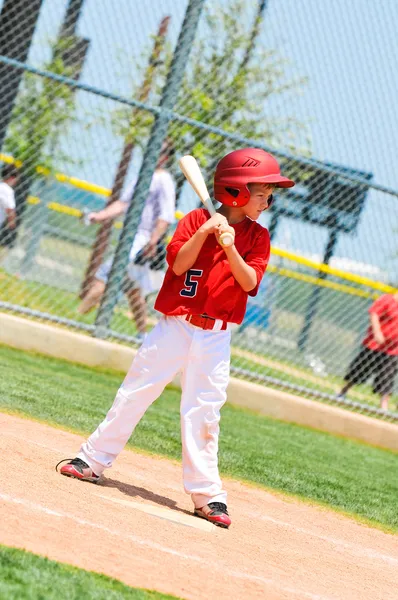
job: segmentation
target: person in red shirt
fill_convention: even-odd
[[[398,368],[398,293],[381,295],[369,308],[370,318],[370,325],[362,343],[363,347],[351,363],[344,379],[346,383],[338,396],[344,397],[346,393],[353,385],[365,382],[369,377],[374,376],[373,392],[380,395],[380,408],[388,410],[389,402]]]
[[[255,296],[267,266],[270,253],[269,231],[256,222],[264,210],[270,207],[274,187],[289,188],[295,183],[280,174],[279,165],[273,156],[261,149],[247,148],[229,153],[217,165],[214,178],[214,196],[222,205],[212,218],[205,208],[193,210],[180,221],[167,248],[168,269],[154,307],[163,315],[140,347],[105,419],[82,446],[77,457],[61,467],[60,474],[96,483],[104,470],[110,467],[127,442],[134,429],[147,409],[161,394],[166,385],[181,371],[181,427],[184,488],[194,503],[194,514],[227,529],[231,523],[227,508],[227,495],[222,486],[218,470],[218,447],[220,410],[226,400],[229,376],[231,324],[243,322],[248,295]],[[220,236],[229,231],[235,242],[227,248],[220,244]]]

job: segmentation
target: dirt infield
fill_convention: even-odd
[[[230,530],[222,530],[192,516],[190,500],[182,490],[180,465],[167,460],[124,451],[101,485],[83,483],[60,476],[53,468],[61,458],[73,457],[81,442],[79,436],[41,424],[0,413],[0,543],[29,550],[59,561],[112,576],[130,585],[154,589],[189,599],[244,599],[265,598],[269,600],[392,600],[397,598],[398,580],[398,537],[361,525],[345,517],[230,480],[226,481],[233,524]]]

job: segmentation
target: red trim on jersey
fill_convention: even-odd
[[[187,214],[179,223],[171,241],[167,248],[167,260],[169,267],[155,303],[155,309],[167,315],[180,316],[186,314],[206,314],[214,318],[229,322],[241,323],[244,317],[248,295],[255,296],[269,260],[270,250],[270,240],[268,230],[248,218],[232,226],[235,230],[235,246],[247,264],[254,268],[257,278],[257,286],[248,293],[243,290],[232,274],[227,257],[213,234],[209,235],[205,241],[196,261],[186,273],[177,276],[172,269],[173,264],[180,249],[194,234],[209,217],[209,213],[204,209],[196,209]]]

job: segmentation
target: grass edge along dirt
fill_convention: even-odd
[[[155,591],[131,587],[118,580],[96,572],[84,570],[74,566],[56,561],[37,554],[20,549],[0,545],[0,597],[9,600],[60,600],[66,597],[70,600],[106,600],[110,597],[114,600],[179,600],[174,596],[168,595]]]
[[[231,367],[236,366],[240,369],[245,369],[249,371],[246,375],[242,374],[236,374],[232,371],[231,375],[243,380],[262,385],[256,376],[257,373],[260,377],[264,375],[279,381],[281,383],[267,382],[267,386],[273,389],[292,393],[290,384],[298,386],[294,391],[294,395],[319,402],[324,402],[322,398],[314,397],[309,398],[308,393],[299,387],[302,386],[311,391],[337,395],[337,391],[342,388],[343,381],[336,376],[329,380],[325,378],[323,382],[319,377],[319,383],[314,383],[310,380],[315,378],[308,369],[303,369],[299,366],[295,367],[296,375],[291,375],[286,372],[286,366],[290,365],[289,361],[276,360],[271,357],[272,362],[279,363],[278,367],[274,366],[267,366],[262,363],[262,355],[250,359],[244,358],[237,353],[235,348],[232,348]],[[372,394],[371,385],[367,383],[356,386],[355,390],[350,392],[352,400],[376,407],[380,406],[378,396]],[[71,330],[70,326],[60,322],[50,322],[51,326],[67,331]],[[125,310],[118,308],[116,312],[116,318],[126,320]],[[343,409],[352,412],[364,412],[360,409],[349,406],[339,405]],[[110,337],[107,341],[126,347],[126,343],[117,339]],[[37,316],[24,314],[22,318],[37,323]],[[91,333],[82,329],[74,331],[80,335],[91,336]],[[398,397],[393,394],[391,403],[398,406]],[[14,315],[13,310],[3,309],[4,313]],[[129,335],[135,336],[137,332],[134,327]],[[378,415],[373,415],[374,418],[384,418]],[[91,325],[91,323],[83,323],[83,325]],[[251,369],[254,374],[250,373]]]
[[[398,494],[398,454],[345,438],[269,418],[244,409],[226,404],[222,412],[220,447],[220,470],[224,476],[249,483],[254,486],[329,508],[391,532],[398,530],[398,516],[394,500]],[[78,365],[62,360],[0,346],[0,367],[4,370],[0,381],[0,394],[2,410],[58,426],[85,436],[95,428],[108,410],[121,379],[120,373]],[[168,389],[148,411],[128,445],[141,453],[161,456],[180,462],[181,450],[178,406],[180,393],[175,389]]]

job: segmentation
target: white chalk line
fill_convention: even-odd
[[[330,536],[322,535],[301,527],[298,527],[290,523],[282,521],[266,515],[259,514],[255,515],[262,520],[265,520],[303,534],[309,536],[325,541],[336,546],[340,546],[353,551],[360,556],[365,556],[371,559],[379,559],[393,565],[398,565],[398,558],[383,554],[371,549],[365,549],[357,545],[346,542]],[[52,447],[32,440],[24,440],[24,441],[43,448],[62,454],[64,453],[58,449]],[[9,437],[20,440],[20,436],[6,432],[2,432],[2,436]],[[143,480],[148,481],[148,477],[139,475],[138,473],[134,473],[134,479]],[[174,490],[175,488],[168,487]]]
[[[23,438],[19,435],[2,431],[2,437],[7,437],[15,439],[19,441],[23,441],[24,444],[29,444],[43,448],[51,451],[60,455],[65,455],[65,451],[53,447],[30,439]],[[159,485],[159,481],[157,479],[149,477],[147,473],[142,476],[136,469],[134,472],[134,480],[149,482]],[[171,491],[180,492],[181,490],[181,486],[176,486],[169,483],[162,485]],[[119,471],[131,471],[131,466],[127,465],[123,465],[123,463],[119,463]],[[127,447],[124,451],[140,457],[143,456],[142,455],[133,451],[135,450]],[[75,453],[76,455],[78,450],[77,448]],[[74,458],[71,455],[70,458]],[[106,482],[106,476],[105,479]]]
[[[207,569],[207,559],[194,555],[188,555],[184,553],[153,542],[150,540],[146,540],[130,534],[123,533],[100,524],[63,512],[53,510],[45,506],[20,498],[13,497],[6,494],[0,493],[0,500],[13,504],[20,505],[30,510],[42,513],[59,518],[69,519],[80,525],[102,531],[116,537],[129,540],[138,545],[143,546],[190,561],[196,562]],[[301,599],[305,598],[309,600],[332,600],[332,598],[295,589],[283,586],[277,581],[270,578],[266,578],[224,568],[215,561],[212,570],[219,568],[224,575],[228,575],[240,579],[245,579],[264,584],[273,586],[283,592],[298,595]]]
[[[398,558],[380,553],[377,551],[361,547],[355,544],[349,543],[331,536],[322,535],[301,527],[298,527],[290,523],[279,520],[266,515],[258,514],[256,517],[273,523],[302,534],[322,540],[337,546],[340,546],[353,551],[359,556],[365,556],[371,559],[379,559],[393,565],[398,565]]]
[[[57,448],[54,448],[45,444],[40,443],[32,440],[28,440],[24,439],[19,436],[5,432],[2,432],[2,437],[14,438],[15,439],[21,441],[23,440],[24,445],[25,444],[29,444],[43,448],[47,450],[51,450],[52,452],[60,454],[64,454],[65,453]]]
[[[181,525],[210,533],[214,533],[216,527],[208,521],[181,512],[172,510],[168,508],[157,506],[143,502],[139,502],[118,498],[111,497],[100,494],[94,494],[98,497],[106,501],[111,502],[132,508],[133,510],[137,510],[158,518],[163,519],[176,524]]]

